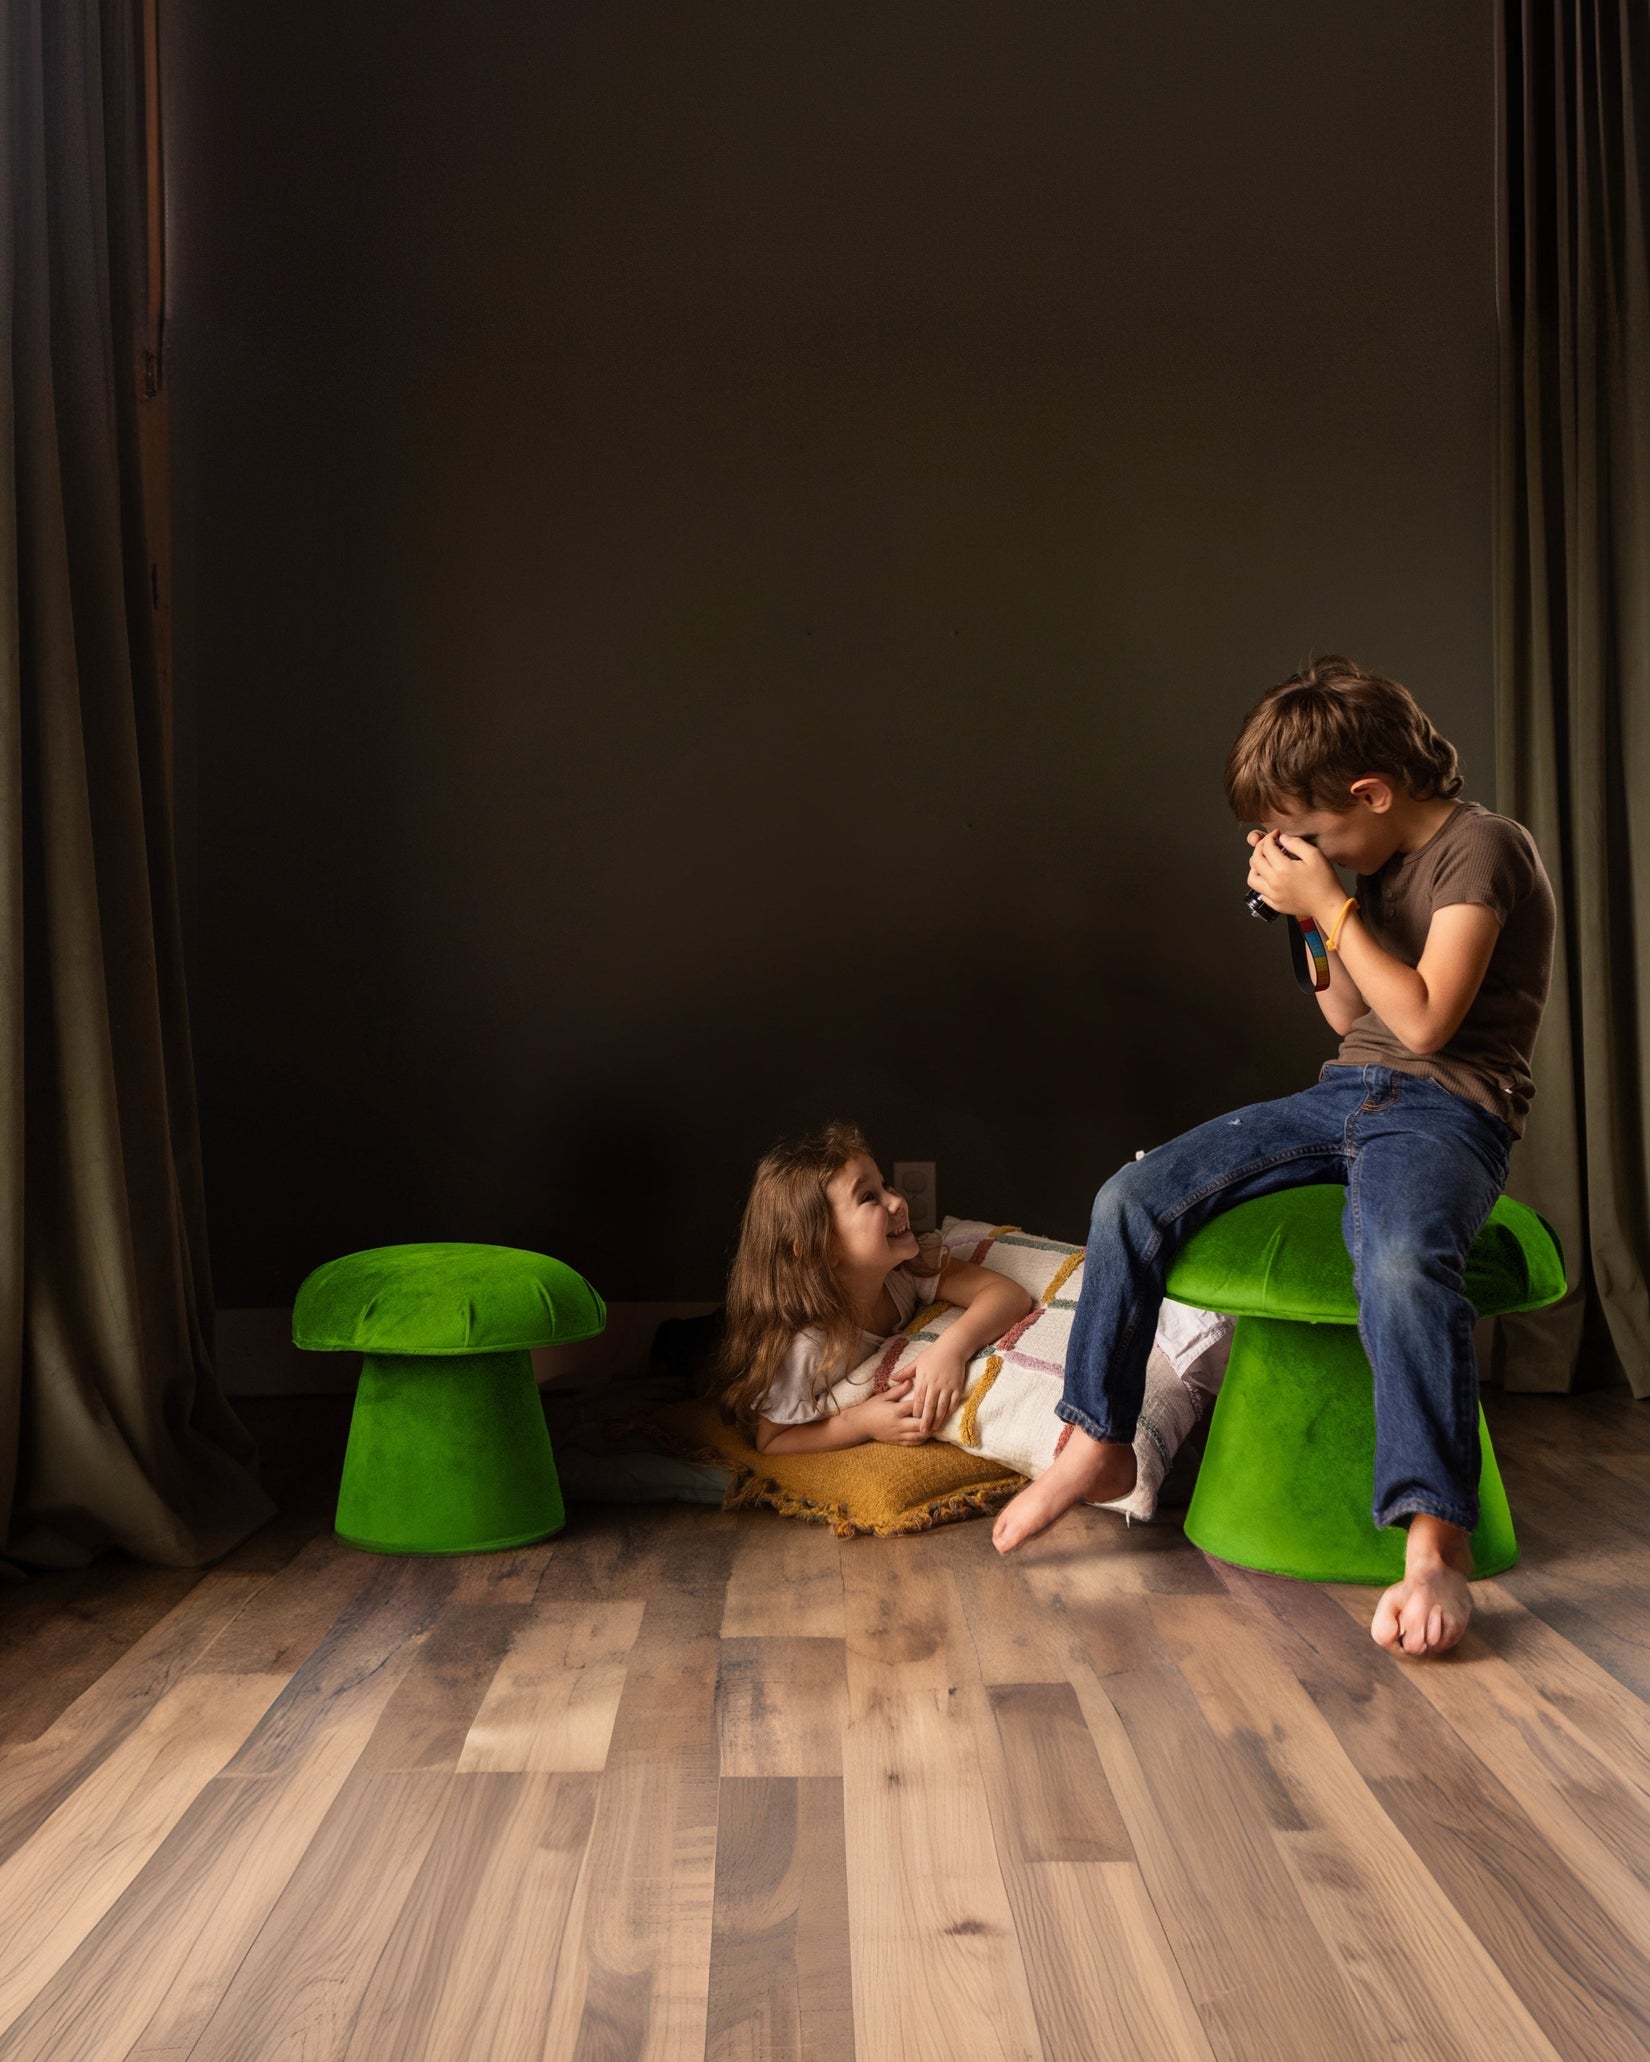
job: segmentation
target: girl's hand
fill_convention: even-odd
[[[1272,909],[1297,918],[1308,918],[1344,899],[1338,877],[1315,845],[1289,834],[1257,831],[1249,834],[1251,857],[1248,883]]]
[[[911,1379],[910,1399],[926,1437],[943,1424],[960,1403],[966,1389],[967,1361],[942,1339],[932,1346],[904,1371]]]
[[[855,1429],[868,1439],[879,1443],[906,1444],[924,1443],[928,1436],[916,1413],[909,1382],[897,1376],[889,1390],[871,1397],[854,1408],[857,1414]]]

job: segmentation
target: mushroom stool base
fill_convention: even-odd
[[[1403,1576],[1406,1533],[1402,1526],[1378,1530],[1372,1522],[1374,1433],[1373,1376],[1355,1326],[1247,1316],[1239,1318],[1184,1531],[1190,1540],[1217,1559],[1261,1571],[1312,1580],[1388,1585]],[[1480,1521],[1471,1538],[1475,1577],[1494,1576],[1514,1564],[1518,1553],[1508,1502],[1480,1408]]]
[[[443,1554],[500,1549],[530,1544],[558,1532],[566,1522],[563,1501],[529,1351],[521,1350],[459,1356],[368,1354],[363,1358],[334,1523],[338,1537],[356,1547],[384,1553]]]

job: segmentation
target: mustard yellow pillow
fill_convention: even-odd
[[[996,1510],[1023,1486],[1027,1478],[977,1454],[933,1440],[916,1447],[871,1443],[839,1450],[801,1454],[760,1454],[739,1429],[725,1424],[713,1402],[700,1399],[670,1405],[636,1422],[635,1427],[669,1451],[690,1458],[716,1461],[732,1469],[734,1477],[723,1506],[727,1509],[766,1506],[786,1516],[830,1524],[843,1539],[863,1534],[886,1537],[923,1532],[942,1524]]]

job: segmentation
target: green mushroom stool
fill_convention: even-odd
[[[293,1313],[293,1343],[308,1350],[363,1352],[336,1513],[335,1532],[348,1543],[375,1552],[442,1555],[528,1545],[560,1531],[566,1519],[531,1357],[533,1347],[591,1337],[605,1329],[606,1309],[598,1293],[574,1270],[543,1254],[491,1245],[440,1243],[389,1246],[350,1254],[317,1268],[300,1286]]]
[[[1257,1570],[1314,1580],[1387,1585],[1402,1578],[1405,1542],[1403,1527],[1377,1529],[1373,1522],[1374,1422],[1373,1376],[1359,1336],[1351,1261],[1341,1228],[1346,1188],[1319,1183],[1240,1203],[1190,1237],[1170,1268],[1167,1289],[1174,1299],[1236,1316],[1230,1356],[1184,1529],[1194,1544],[1220,1560]],[[1565,1264],[1550,1226],[1532,1210],[1503,1196],[1496,1204],[1467,1257],[1464,1291],[1480,1316],[1536,1309],[1565,1294]],[[1513,1565],[1518,1551],[1507,1500],[1480,1407],[1480,1519],[1472,1538],[1475,1576],[1491,1576]]]

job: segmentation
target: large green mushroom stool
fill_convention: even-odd
[[[1404,1528],[1377,1529],[1372,1520],[1374,1441],[1373,1376],[1358,1333],[1351,1261],[1341,1228],[1346,1188],[1320,1183],[1240,1203],[1190,1237],[1171,1267],[1166,1288],[1176,1300],[1237,1316],[1230,1356],[1183,1529],[1197,1546],[1220,1560],[1262,1571],[1313,1580],[1389,1585],[1404,1573]],[[1531,1208],[1499,1198],[1468,1256],[1463,1289],[1480,1316],[1536,1309],[1565,1293],[1564,1261],[1551,1228]],[[1472,1539],[1475,1576],[1491,1576],[1513,1565],[1518,1551],[1507,1499],[1480,1407],[1480,1518]]]
[[[563,1528],[564,1507],[531,1359],[532,1347],[592,1337],[605,1329],[606,1308],[595,1290],[569,1266],[539,1253],[490,1245],[439,1243],[381,1247],[343,1256],[314,1271],[300,1286],[293,1313],[293,1342],[308,1350],[363,1352],[334,1525],[340,1538],[357,1547],[385,1553],[442,1554],[509,1548],[542,1540]]]

